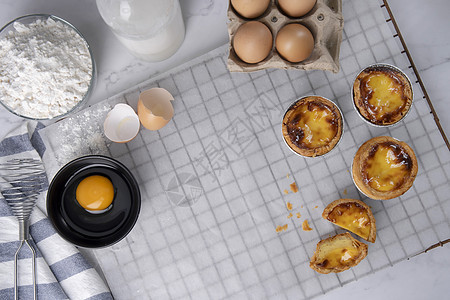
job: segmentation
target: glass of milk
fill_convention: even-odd
[[[185,36],[185,28],[180,7],[179,0],[96,0],[98,9],[102,17],[106,23],[121,42],[134,56],[143,60],[155,62],[165,60],[174,54],[182,44]]]

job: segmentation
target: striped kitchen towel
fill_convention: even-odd
[[[44,185],[44,190],[41,194],[30,218],[30,234],[37,253],[36,268],[38,299],[113,299],[108,287],[95,270],[80,253],[76,247],[62,239],[56,232],[45,214],[45,197],[48,186],[48,181]],[[0,300],[14,298],[14,255],[19,245],[19,233],[18,222],[4,199],[0,196]],[[38,132],[44,126],[40,123],[32,122],[26,122],[5,137],[0,143],[0,162],[16,158],[41,158],[45,151],[45,147]],[[31,267],[31,251],[26,247],[22,247],[19,258],[19,293],[20,299],[31,299],[33,295]]]

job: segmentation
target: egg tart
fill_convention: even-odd
[[[342,115],[338,107],[331,101],[325,98],[318,96],[308,96],[300,99],[290,106],[284,116],[282,126],[282,131],[284,139],[288,146],[297,154],[308,157],[313,157],[323,155],[332,150],[337,144],[342,136],[343,128],[343,122]]]
[[[375,219],[368,205],[359,200],[353,199],[338,199],[329,204],[324,210],[322,214],[323,218],[353,233],[370,242],[374,243],[376,239],[376,226]]]
[[[399,69],[393,66],[384,64],[376,64],[368,67],[361,72],[356,78],[353,85],[353,96],[354,106],[363,119],[372,124],[382,126],[391,125],[400,121],[407,113],[411,106],[413,97],[412,86],[407,76]]]
[[[368,246],[352,237],[350,233],[346,232],[347,233],[339,234],[334,236],[320,241],[317,245],[316,250],[310,262],[310,267],[316,271],[323,274],[327,274],[331,272],[338,273],[346,270],[354,266],[355,266],[367,256]]]
[[[354,158],[352,168],[352,177],[355,184],[360,191],[367,196],[373,199],[380,200],[388,200],[399,196],[403,194],[412,186],[418,171],[418,163],[414,152],[410,146],[406,143],[387,136],[379,136],[371,139],[364,143],[358,150]]]

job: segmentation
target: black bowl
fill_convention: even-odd
[[[93,248],[106,247],[118,242],[128,234],[134,226],[138,218],[141,202],[139,187],[133,175],[123,164],[109,157],[97,155],[90,155],[75,159],[60,169],[50,184],[47,195],[47,212],[49,218],[60,235],[69,242],[82,247]],[[75,192],[79,182],[90,175],[101,175],[110,179],[115,189],[115,195],[111,208],[102,213],[96,214],[87,211],[79,205],[75,198]]]

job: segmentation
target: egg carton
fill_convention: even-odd
[[[282,12],[278,5],[276,0],[271,0],[268,9],[259,17],[252,19],[245,18],[239,15],[234,9],[230,2],[228,9],[228,30],[230,43],[229,46],[229,54],[227,66],[230,72],[250,72],[270,68],[290,69],[313,70],[327,70],[336,73],[340,70],[339,59],[340,45],[342,41],[342,34],[344,23],[342,12],[342,0],[318,0],[312,10],[306,15],[302,17],[296,18],[289,17]],[[266,25],[271,30],[273,38],[273,43],[271,53],[262,61],[255,64],[250,64],[243,61],[236,54],[232,46],[233,38],[238,28],[247,21],[259,21]],[[298,23],[304,25],[311,31],[315,42],[313,51],[309,58],[299,63],[292,63],[282,58],[275,48],[275,39],[278,31],[284,26],[290,23]]]

